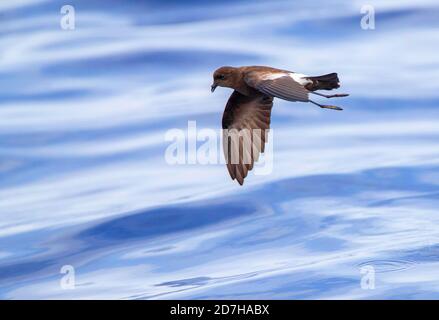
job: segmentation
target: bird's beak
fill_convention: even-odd
[[[211,85],[211,92],[213,93],[215,90],[217,86],[215,83]]]

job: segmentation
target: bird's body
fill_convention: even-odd
[[[321,76],[312,77],[290,71],[262,66],[246,66],[237,68],[231,67],[222,67],[216,70],[213,77],[212,92],[219,86],[232,88],[234,91],[228,101],[223,116],[222,124],[223,130],[223,144],[227,167],[232,179],[235,179],[242,185],[249,170],[253,168],[254,162],[258,160],[259,154],[264,152],[265,143],[270,125],[271,111],[274,97],[289,101],[310,102],[322,108],[343,110],[339,107],[319,104],[309,99],[310,92],[327,98],[348,96],[346,94],[324,95],[313,91],[320,90],[332,90],[340,87],[338,75],[334,73]]]

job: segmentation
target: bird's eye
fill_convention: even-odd
[[[225,78],[225,76],[223,75],[219,75],[218,74],[217,79],[222,80],[226,79]]]

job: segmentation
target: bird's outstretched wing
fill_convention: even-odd
[[[303,79],[303,80],[296,74],[288,72],[278,72],[256,71],[250,71],[245,75],[244,80],[248,85],[265,94],[271,96],[290,101],[301,101],[305,102],[309,101],[308,90],[303,86],[307,80]],[[305,82],[302,84],[297,81]]]
[[[273,98],[262,94],[251,97],[243,95],[235,90],[227,102],[222,121],[223,135],[223,149],[228,170],[232,179],[236,179],[241,186],[249,170],[252,170],[254,162],[258,160],[260,153],[264,153],[266,139],[269,131],[271,111],[273,104]]]

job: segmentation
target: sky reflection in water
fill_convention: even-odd
[[[437,52],[439,6],[433,1],[369,2],[376,7],[376,30],[364,31],[360,27],[362,1],[340,1],[330,7],[326,2],[268,1],[229,1],[207,3],[199,1],[107,1],[104,7],[99,1],[73,1],[76,11],[76,30],[66,31],[59,28],[61,1],[30,0],[0,3],[0,296],[6,299],[29,298],[116,298],[120,299],[217,298],[221,299],[282,298],[306,299],[439,298],[439,214],[439,123],[437,79],[439,63]],[[230,91],[222,88],[210,94],[211,72],[220,65],[271,65],[313,75],[338,71],[345,92],[352,96],[339,102],[346,110],[340,113],[317,109],[307,104],[276,101],[272,119],[275,157],[273,171],[269,176],[249,175],[243,188],[230,181],[223,165],[169,166],[164,159],[166,131],[173,128],[187,129],[187,120],[197,121],[197,128],[219,128],[224,105]],[[62,290],[60,267],[71,264],[76,270],[76,290]],[[365,290],[360,287],[363,266],[374,266],[376,274],[375,290]]]

